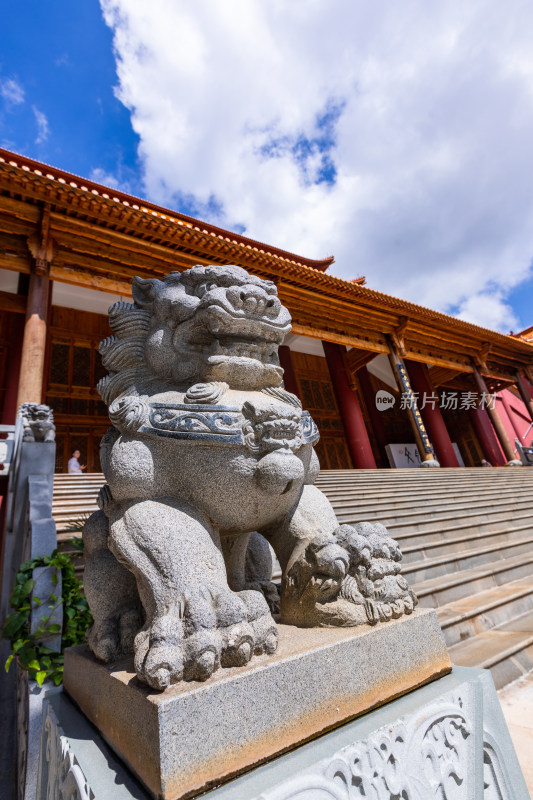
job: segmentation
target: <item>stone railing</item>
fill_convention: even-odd
[[[11,611],[9,600],[20,564],[25,561],[52,553],[56,546],[56,527],[51,515],[54,470],[55,466],[55,430],[52,411],[46,406],[27,403],[20,407],[14,432],[8,431],[3,472],[8,474],[7,504],[3,542],[2,583],[0,626]],[[0,744],[2,755],[2,789],[6,798],[34,798],[41,720],[42,689],[23,670],[12,668],[6,677],[3,701],[4,714]],[[33,633],[39,627],[43,614],[51,614],[45,602],[51,593],[61,595],[61,574],[49,568],[38,567],[33,570],[34,588],[32,596],[45,605],[31,602],[35,609],[31,615],[30,629]],[[47,637],[47,647],[59,653],[61,645],[61,632],[52,637]],[[0,644],[0,665],[2,669],[10,650],[10,644],[3,639]],[[52,614],[51,623],[62,625],[62,610],[60,605]]]

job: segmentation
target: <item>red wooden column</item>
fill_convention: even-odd
[[[382,415],[384,412],[379,411],[376,406],[375,392],[372,385],[370,376],[366,366],[364,366],[357,370],[357,375],[368,414],[374,435],[382,457],[384,464],[388,464],[388,457],[385,449],[388,442]]]
[[[31,256],[31,271],[29,284],[21,359],[20,376],[17,400],[17,408],[24,402],[41,403],[44,375],[48,314],[50,291],[50,266],[53,256],[53,244],[50,234],[50,207],[45,205],[42,215],[39,233],[28,238],[28,246]]]
[[[518,426],[515,415],[507,397],[504,390],[497,395],[501,400],[504,412],[507,417],[509,421],[509,425],[514,433],[515,438],[518,438],[519,442],[523,444],[522,435]]]
[[[293,363],[292,364],[291,352],[289,347],[285,345],[281,345],[278,349],[280,364],[284,371],[283,380],[285,389],[289,392],[300,398],[300,394]]]
[[[17,413],[17,398],[19,382],[21,361],[21,353],[25,319],[23,314],[19,313],[13,316],[13,326],[10,339],[6,362],[7,383],[2,410],[2,415],[0,420],[1,424],[15,424]]]
[[[527,408],[532,421],[533,421],[533,395],[528,389],[527,381],[526,381],[519,371],[516,373],[517,383],[517,387],[521,396],[522,400]]]
[[[468,412],[475,431],[484,454],[485,459],[490,462],[493,466],[506,466],[506,461],[505,457],[490,421],[487,411],[481,408],[471,408]]]
[[[501,447],[509,465],[522,466],[521,461],[517,460],[513,447],[497,410],[489,403],[487,406],[487,412],[498,439]],[[488,398],[490,395],[484,379],[481,375],[475,363],[473,363],[473,374],[479,394]]]
[[[367,431],[357,397],[350,385],[343,357],[344,347],[339,345],[324,341],[323,345],[327,363],[331,378],[334,392],[340,412],[354,468],[365,469],[375,469],[376,465]]]
[[[441,467],[459,468],[460,466],[437,401],[424,404],[423,400],[431,397],[434,393],[426,365],[418,362],[406,360],[404,362],[408,372],[412,388],[419,397],[418,403],[423,421]]]
[[[48,266],[36,266],[31,272],[27,303],[27,309],[22,348],[19,386],[17,400],[17,408],[24,402],[41,403],[44,369],[49,289],[49,271]]]

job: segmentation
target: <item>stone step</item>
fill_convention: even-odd
[[[58,501],[54,500],[53,505],[54,511],[68,513],[72,510],[82,505],[95,505],[97,498],[97,493],[93,493],[84,497],[76,498],[70,501]]]
[[[524,614],[504,624],[454,645],[448,649],[453,663],[460,666],[474,666],[490,670],[497,689],[501,688],[527,672],[533,669],[533,611],[529,611]]]
[[[357,479],[352,482],[337,482],[323,481],[317,478],[316,485],[333,494],[343,494],[353,491],[368,494],[392,493],[395,489],[400,492],[418,492],[423,489],[431,488],[432,491],[461,491],[462,487],[485,486],[529,486],[533,483],[532,470],[525,468],[519,468],[516,476],[502,477],[497,477],[492,480],[482,479],[478,477],[465,477],[460,480],[444,480],[431,482],[422,480],[412,481],[405,481],[397,478],[389,481],[380,479],[376,481],[369,482],[362,479]]]
[[[443,481],[436,483],[430,483],[422,481],[410,482],[397,481],[387,482],[381,481],[370,484],[357,480],[352,483],[341,483],[331,484],[316,480],[316,485],[330,492],[334,495],[341,495],[353,492],[359,492],[373,496],[380,493],[393,494],[396,489],[402,493],[419,493],[430,488],[432,492],[454,491],[460,492],[462,488],[485,487],[496,486],[509,487],[522,485],[529,486],[533,484],[532,471],[526,470],[520,474],[527,477],[505,478],[489,481],[485,481],[474,478],[468,478],[463,480]]]
[[[531,512],[532,501],[528,498],[495,501],[488,498],[475,504],[455,505],[451,502],[447,507],[443,506],[433,507],[429,505],[424,509],[406,509],[401,514],[378,509],[365,509],[361,511],[356,508],[352,510],[346,511],[334,507],[336,515],[340,523],[351,524],[367,520],[381,523],[396,530],[402,529],[419,530],[439,530],[442,523],[452,520],[482,518],[488,519],[493,513],[503,510],[510,518],[516,513]]]
[[[480,486],[476,484],[455,490],[446,489],[428,492],[427,488],[415,491],[391,489],[390,493],[380,492],[370,493],[357,489],[339,494],[334,493],[325,487],[318,487],[326,493],[333,507],[354,506],[374,506],[378,508],[383,504],[388,508],[400,508],[407,505],[421,507],[443,504],[449,502],[460,502],[470,498],[475,499],[479,497],[494,497],[496,489],[498,496],[507,497],[519,496],[528,490],[533,489],[533,483],[520,485],[488,486]]]
[[[500,544],[504,546],[513,542],[517,534],[529,533],[533,535],[533,521],[528,514],[528,521],[522,525],[511,526],[503,521],[501,529],[490,530],[479,533],[475,532],[470,532],[460,536],[426,541],[420,540],[414,544],[405,545],[400,542],[404,565],[427,559],[433,559],[439,556],[458,554],[463,553],[467,550],[472,552],[478,545],[481,549],[486,545],[493,545]]]
[[[490,589],[448,604],[438,609],[437,615],[449,647],[481,633],[506,623],[513,619],[533,610],[533,574],[516,581]]]
[[[89,476],[83,475],[75,475],[67,480],[63,481],[59,481],[54,478],[54,489],[59,490],[64,490],[72,487],[76,488],[86,486],[97,486],[105,483],[105,479],[103,475],[98,474]]]
[[[319,475],[319,480],[324,481],[330,480],[337,482],[354,480],[360,476],[362,480],[377,481],[382,475],[384,480],[421,480],[434,481],[451,479],[458,476],[480,475],[482,480],[493,480],[495,476],[516,474],[520,468],[506,467],[492,467],[488,469],[477,467],[442,467],[438,469],[412,469],[408,468],[396,469],[332,469],[322,470]]]
[[[389,534],[398,541],[402,549],[412,546],[425,547],[427,542],[450,540],[461,536],[470,537],[470,536],[495,534],[509,530],[522,529],[527,529],[528,525],[533,523],[531,511],[529,510],[521,514],[517,514],[511,519],[507,519],[503,516],[491,520],[489,515],[486,522],[473,520],[465,517],[463,521],[445,527],[444,525],[426,530],[417,530],[395,529],[393,525],[388,527]]]
[[[72,495],[81,494],[98,491],[101,486],[104,485],[105,481],[104,482],[92,483],[88,483],[81,486],[76,486],[54,487],[54,497],[68,497]]]
[[[421,494],[431,488],[431,493],[460,493],[465,489],[476,489],[483,490],[495,486],[506,488],[525,486],[530,487],[533,483],[532,470],[519,473],[522,477],[501,479],[490,481],[481,481],[476,478],[470,478],[463,480],[447,481],[431,484],[421,481],[412,482],[394,481],[389,482],[383,481],[369,484],[361,480],[356,480],[351,483],[327,483],[317,478],[316,485],[321,489],[328,492],[334,497],[341,497],[348,494],[355,493],[365,496],[373,497],[385,495],[392,496],[397,493],[404,494]]]
[[[528,576],[533,574],[533,553],[529,554],[520,554],[501,559],[497,558],[493,561],[486,564],[446,575],[412,582],[416,593],[422,606],[439,608],[456,600],[470,596],[490,588],[508,583]]]
[[[58,512],[52,509],[52,515],[55,520],[56,527],[62,529],[70,523],[78,522],[80,519],[84,519],[94,511],[98,511],[98,506],[95,504],[80,506],[67,513]]]
[[[428,559],[404,564],[402,570],[410,582],[416,582],[439,577],[469,569],[478,566],[482,566],[493,561],[506,558],[512,555],[519,555],[533,550],[533,534],[529,533],[524,535],[517,536],[513,540],[465,550]]]

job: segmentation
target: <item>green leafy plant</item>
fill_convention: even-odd
[[[14,661],[41,685],[49,678],[57,686],[63,681],[64,648],[84,642],[86,631],[93,620],[86,600],[83,595],[81,582],[75,576],[73,560],[80,553],[61,553],[56,549],[52,554],[27,561],[20,565],[10,600],[13,611],[7,618],[2,633],[11,643],[12,651],[5,664],[6,673]],[[60,598],[53,593],[44,601],[33,595],[34,589],[44,572],[34,581],[32,575],[35,567],[45,567],[53,571],[52,582],[57,586],[59,582],[57,574],[60,570],[62,577],[62,594]],[[53,621],[55,610],[61,606],[63,610],[63,622],[60,653],[51,650],[45,643],[60,632],[61,626]],[[30,632],[31,609],[45,605],[49,613],[43,616],[39,626],[34,632]],[[83,546],[81,539],[73,538],[72,543],[76,551],[82,550]]]

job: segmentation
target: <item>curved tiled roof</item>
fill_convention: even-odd
[[[224,241],[228,241],[305,266],[323,273],[335,261],[333,256],[318,260],[311,259],[268,245],[189,216],[146,201],[137,197],[95,182],[5,149],[0,148],[0,164],[4,163],[60,183],[124,205],[156,217],[170,224],[184,225],[196,231],[207,233]]]
[[[221,252],[230,254],[239,251],[253,258],[254,266],[267,271],[275,263],[282,267],[280,280],[309,291],[316,291],[322,296],[352,301],[359,307],[378,308],[398,316],[407,316],[431,327],[431,323],[442,329],[454,329],[478,340],[510,345],[524,352],[531,351],[533,343],[524,337],[525,332],[513,336],[493,331],[458,318],[367,287],[364,278],[348,280],[324,272],[334,261],[333,257],[322,260],[313,260],[258,242],[190,217],[147,202],[138,198],[0,148],[0,166],[18,173],[25,173],[32,182],[63,188],[78,198],[92,194],[101,206],[115,211],[119,203],[145,226],[156,222],[158,230],[176,231],[176,225],[183,232],[189,229],[195,241],[220,242]]]

